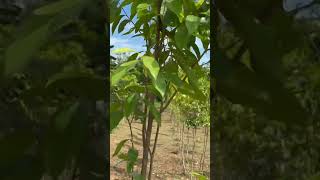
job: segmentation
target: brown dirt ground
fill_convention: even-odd
[[[183,167],[181,159],[181,152],[179,149],[179,136],[178,125],[170,120],[168,114],[164,113],[162,119],[162,123],[158,140],[153,167],[153,174],[152,179],[165,179],[169,180],[182,179],[190,179],[190,175],[185,175],[183,172]],[[111,144],[110,152],[111,162],[111,167],[110,171],[112,180],[121,180],[130,179],[126,172],[126,162],[122,162],[116,157],[112,157],[113,152],[114,152],[117,145],[122,140],[130,138],[130,132],[129,127],[126,121],[122,121],[117,129],[112,133],[110,139]],[[141,123],[135,122],[133,125],[133,133],[135,145],[135,148],[138,149],[139,155],[139,160],[138,164],[135,168],[135,172],[136,171],[140,170],[142,149],[141,130]],[[203,145],[203,141],[204,133],[203,129],[197,129],[195,155],[194,167],[198,167],[201,152]],[[208,143],[205,160],[204,172],[208,177],[209,173],[210,151],[210,143]],[[132,145],[128,141],[124,147],[120,152],[127,152],[127,149]],[[191,129],[188,134],[190,137],[190,147],[191,145],[192,133]],[[154,125],[154,131],[156,128]],[[189,152],[189,158],[191,153]],[[210,142],[210,139],[207,141]],[[153,136],[154,140],[154,133]]]

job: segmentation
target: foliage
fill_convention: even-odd
[[[309,70],[320,62],[313,60],[318,58],[316,49],[312,49],[310,45],[310,36],[302,32],[310,27],[300,23],[291,15],[284,11],[282,1],[263,1],[258,4],[252,1],[237,2],[226,0],[220,0],[215,3],[214,22],[217,26],[214,33],[215,41],[214,47],[217,51],[214,55],[213,70],[214,91],[218,95],[211,101],[214,132],[212,143],[214,147],[214,158],[215,179],[305,179],[319,172],[318,153],[318,146],[315,142],[319,134],[314,130],[317,126],[319,120],[318,111],[319,96],[315,86],[315,79],[311,78],[316,73]],[[226,18],[227,24],[223,23],[219,16]]]
[[[105,128],[106,107],[98,108],[98,102],[104,101],[107,97],[105,93],[107,89],[105,77],[105,55],[101,53],[106,49],[104,39],[104,19],[101,1],[93,2],[85,0],[73,1],[67,0],[53,1],[47,1],[40,7],[36,7],[33,12],[24,17],[18,24],[2,25],[5,31],[1,31],[1,82],[0,103],[1,123],[0,146],[2,163],[0,167],[0,179],[43,179],[43,177],[57,179],[104,179],[105,167],[105,146],[100,144],[105,144],[106,126]]]
[[[151,179],[153,158],[157,139],[155,139],[153,150],[149,153],[153,121],[155,120],[157,124],[157,135],[161,124],[161,114],[169,105],[177,93],[185,94],[201,101],[205,101],[206,96],[199,87],[199,74],[203,73],[200,69],[199,62],[202,56],[196,43],[196,38],[200,39],[207,53],[209,46],[209,11],[209,2],[189,0],[185,1],[173,0],[160,0],[156,1],[142,0],[137,1],[127,0],[122,1],[116,0],[111,1],[111,31],[126,34],[135,33],[135,36],[139,36],[143,37],[146,43],[147,50],[139,55],[135,52],[122,62],[111,74],[112,87],[111,91],[115,94],[112,106],[113,112],[116,118],[112,118],[110,123],[113,129],[123,119],[127,119],[130,124],[129,116],[133,120],[140,120],[142,124],[143,143],[142,162],[140,177]],[[127,53],[132,50],[126,48],[114,50],[114,52],[123,53]],[[124,26],[129,23],[133,25],[126,33]],[[150,154],[150,168],[147,177],[147,170],[149,159]],[[124,7],[130,7],[130,12],[125,12]],[[128,108],[135,104],[134,108]],[[157,100],[160,104],[157,106]],[[128,83],[131,79],[132,83]]]

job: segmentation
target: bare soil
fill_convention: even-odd
[[[166,179],[170,180],[179,179],[191,179],[189,172],[185,174],[183,168],[181,152],[180,147],[179,128],[178,124],[171,119],[167,113],[163,113],[159,136],[153,166],[153,174],[152,179]],[[125,139],[130,139],[130,132],[128,124],[124,119],[119,125],[119,126],[110,137],[110,143],[111,147],[110,150],[111,166],[110,171],[112,180],[123,180],[130,179],[126,172],[126,162],[121,162],[121,160],[116,157],[112,157],[113,154],[118,143]],[[142,152],[141,130],[142,126],[140,122],[133,122],[133,127],[134,146],[139,151],[138,165],[134,167],[134,171],[140,171]],[[195,148],[193,160],[195,172],[199,167],[200,155],[202,154],[204,134],[204,129],[197,129]],[[208,144],[206,150],[204,168],[204,174],[209,175],[210,151],[210,139],[208,139]],[[188,133],[189,138],[188,155],[190,162],[193,144],[192,139],[192,131],[190,128],[189,133],[185,132],[185,138]],[[125,153],[132,144],[128,141],[121,151]],[[154,132],[156,129],[156,123],[154,123]],[[152,140],[155,135],[153,133]],[[184,142],[187,142],[186,137]]]

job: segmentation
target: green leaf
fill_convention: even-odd
[[[130,22],[130,20],[126,20],[128,19],[124,20],[119,24],[118,29],[118,33],[121,33],[124,29],[126,25]]]
[[[189,41],[190,35],[189,37],[188,31],[185,25],[184,26],[183,24],[179,26],[175,33],[175,42],[178,48],[180,49],[187,48],[187,45]]]
[[[149,9],[150,5],[146,3],[141,3],[143,4],[139,4],[137,7],[137,15],[139,19],[140,19],[145,16],[148,12],[148,7]]]
[[[58,177],[62,172],[70,161],[74,158],[78,158],[79,153],[80,153],[82,148],[86,141],[86,133],[83,132],[88,132],[89,128],[89,118],[90,120],[89,113],[87,112],[89,104],[85,101],[79,101],[79,106],[74,114],[68,126],[63,133],[58,131],[52,126],[48,129],[44,141],[44,145],[43,149],[44,161],[46,169],[49,174],[54,177]]]
[[[200,23],[200,18],[196,16],[192,15],[188,15],[186,18],[186,19],[185,23],[187,28],[190,35],[197,31],[198,28]]]
[[[64,109],[60,112],[58,114],[55,119],[55,127],[56,127],[58,131],[63,132],[70,122],[72,118],[72,117],[78,108],[80,103],[76,102],[66,109]]]
[[[199,9],[205,1],[206,0],[198,0],[198,2],[196,4],[196,8]]]
[[[50,39],[51,35],[67,24],[70,23],[74,16],[78,16],[81,11],[85,6],[85,3],[78,3],[70,9],[65,9],[55,16],[40,16],[32,15],[24,21],[20,29],[17,33],[18,39],[8,46],[5,53],[5,65],[4,74],[7,75],[21,71],[30,62],[32,57],[46,43]],[[88,0],[83,2],[89,2]]]
[[[153,103],[149,103],[149,107],[152,114],[157,122],[157,123],[161,124],[161,115],[159,111],[158,111]]]
[[[66,9],[72,8],[74,6],[84,2],[84,0],[59,0],[61,1],[54,2],[44,6],[40,8],[35,10],[34,13],[38,15],[51,15],[56,14]]]
[[[124,115],[121,104],[112,104],[110,110],[110,131],[112,132],[118,125],[122,119],[123,119]]]
[[[278,81],[273,81],[257,76],[242,63],[228,59],[221,51],[217,51],[216,57],[214,63],[215,68],[214,75],[216,79],[216,91],[232,102],[235,103],[250,107],[272,119],[285,122],[289,125],[305,125],[307,121],[306,117],[308,117],[305,111],[294,95],[284,87],[278,84]]]
[[[125,115],[127,118],[133,113],[135,108],[136,108],[136,105],[138,100],[136,94],[134,94],[130,95],[126,100],[125,105]]]
[[[118,83],[122,77],[126,75],[128,71],[136,65],[139,61],[137,60],[132,60],[134,61],[130,61],[122,64],[111,74],[111,86],[114,86]]]
[[[134,164],[135,164],[138,158],[138,151],[132,148],[130,148],[128,152],[128,157],[127,168],[127,172],[130,173],[133,171]]]
[[[114,21],[113,20],[112,27],[112,33],[114,33],[119,23],[124,16],[125,15],[119,15],[119,17],[118,15]]]
[[[144,65],[148,70],[154,80],[156,80],[157,79],[160,68],[158,63],[157,62],[153,57],[149,56],[143,56],[142,59],[142,61]]]
[[[183,12],[183,1],[181,0],[167,0],[166,3],[166,5],[170,11],[171,10],[174,14],[175,13],[179,19],[179,20],[181,23],[184,17]]]
[[[119,143],[118,144],[112,156],[114,157],[114,156],[118,155],[120,151],[124,145],[128,140],[129,140],[131,139],[126,139],[124,140],[123,140]]]
[[[10,45],[6,51],[5,56],[5,75],[6,75],[18,72],[24,68],[30,61],[30,59],[40,48],[46,41],[48,37],[49,25],[50,24],[46,24],[27,35],[23,38],[17,40]]]
[[[48,83],[47,81],[46,87],[47,91],[53,93],[60,89],[66,90],[68,93],[72,93],[72,95],[75,95],[81,97],[89,98],[98,100],[107,98],[105,92],[107,92],[107,81],[100,77],[88,72],[83,72],[71,71],[69,72],[64,72],[58,73],[49,78]],[[96,87],[94,88],[91,87]]]
[[[134,52],[136,51],[130,48],[118,48],[114,50],[113,49],[112,53],[116,54],[120,54]]]
[[[199,180],[207,180],[207,177],[196,172],[192,172],[191,174],[194,178],[195,177]]]
[[[159,73],[157,78],[154,82],[153,80],[153,84],[156,90],[160,93],[162,97],[164,97],[166,88],[166,85],[165,78],[162,73]]]

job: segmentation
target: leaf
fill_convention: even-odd
[[[38,15],[53,15],[58,13],[66,9],[72,8],[74,6],[84,2],[84,0],[59,0],[61,1],[54,2],[44,6],[35,10],[34,13]]]
[[[122,140],[120,143],[119,142],[112,156],[114,157],[114,156],[118,155],[118,154],[124,145],[128,140],[131,140],[129,139],[124,139],[126,140]]]
[[[183,24],[179,26],[175,33],[175,42],[178,48],[180,49],[187,48],[187,45],[189,41],[190,35],[189,37],[188,31],[185,25],[184,26]]]
[[[198,0],[198,2],[196,4],[196,8],[199,9],[205,1],[206,0]]]
[[[55,126],[59,132],[63,132],[70,122],[72,118],[72,117],[78,108],[79,106],[79,102],[78,104],[77,102],[73,104],[66,109],[64,109],[60,112],[58,114],[55,119]]]
[[[125,19],[127,20],[123,20],[119,25],[118,29],[118,33],[121,33],[124,29],[126,25],[131,21],[129,20]]]
[[[38,51],[41,46],[45,43],[47,38],[48,38],[49,24],[45,24],[24,37],[24,38],[19,39],[12,43],[8,48],[5,53],[5,75],[8,75],[13,73],[18,72],[30,62],[30,58]]]
[[[184,17],[183,12],[183,4],[182,0],[167,0],[166,3],[166,5],[170,11],[171,10],[174,14],[175,13],[179,19],[179,20],[181,23]]]
[[[149,56],[143,56],[142,59],[142,61],[144,65],[148,70],[154,80],[156,80],[157,79],[160,68],[158,63],[157,62],[153,57]]]
[[[77,96],[82,97],[99,100],[101,99],[105,99],[106,98],[107,86],[107,81],[102,78],[95,75],[91,73],[85,72],[69,71],[71,72],[64,72],[58,73],[49,78],[48,83],[47,81],[46,87],[47,91],[52,92],[54,92],[60,89],[66,90],[67,92]],[[94,87],[96,88],[91,88]]]
[[[89,114],[87,111],[90,105],[85,101],[79,101],[79,106],[76,111],[72,117],[70,122],[68,126],[63,133],[60,132],[54,127],[51,126],[48,130],[45,137],[43,153],[44,157],[44,161],[46,169],[49,174],[54,177],[58,177],[63,171],[67,165],[71,162],[73,158],[77,159],[80,154],[82,148],[86,141],[86,135],[89,129],[89,118],[90,120]]]
[[[153,103],[149,103],[149,107],[151,112],[158,124],[161,124],[161,115],[159,111],[158,111]]]
[[[137,60],[132,60],[134,61],[130,61],[122,64],[111,74],[111,86],[114,86],[118,83],[122,77],[126,75],[128,71],[136,65],[139,61]]]
[[[119,15],[119,17],[118,15],[114,21],[113,20],[112,27],[112,33],[114,33],[120,21],[124,16],[125,15]]]
[[[130,48],[118,48],[114,50],[111,52],[115,54],[119,54],[126,53],[134,52],[136,51]]]
[[[122,110],[122,106],[119,104],[112,104],[110,110],[110,131],[112,132],[118,125],[123,118],[124,115]]]
[[[207,177],[198,173],[194,172],[191,173],[192,176],[197,178],[199,180],[207,180]]]
[[[128,157],[127,168],[127,172],[130,173],[133,171],[134,164],[136,163],[138,156],[138,151],[132,148],[130,148],[128,152]]]
[[[159,73],[157,79],[154,81],[153,79],[153,84],[156,90],[161,94],[162,98],[164,97],[166,88],[166,84],[165,79],[162,73]]]
[[[38,16],[34,15],[29,17],[20,29],[17,33],[19,38],[15,40],[12,44],[10,44],[6,50],[5,55],[5,75],[7,75],[21,71],[25,66],[29,64],[33,55],[47,42],[53,33],[54,33],[67,24],[71,22],[73,16],[77,16],[85,6],[85,3],[78,3],[70,9],[65,9],[55,16]],[[89,2],[88,0],[83,2]]]
[[[138,100],[136,94],[134,94],[130,95],[126,100],[125,105],[125,115],[127,118],[133,113],[135,108],[136,108],[137,100]]]
[[[146,15],[148,11],[148,9],[150,5],[146,3],[142,3],[138,5],[137,8],[137,14],[139,19],[140,19]]]
[[[189,35],[190,35],[197,31],[198,28],[200,23],[200,18],[196,16],[192,15],[188,15],[186,18],[186,19],[185,23],[188,30]]]
[[[252,108],[259,112],[261,112],[269,118],[275,120],[285,122],[289,125],[304,125],[308,122],[306,118],[308,117],[305,111],[292,93],[282,86],[276,81],[273,81],[259,77],[242,63],[228,59],[221,51],[217,51],[216,57],[214,63],[215,68],[214,75],[216,78],[216,91],[234,103],[241,104]]]

